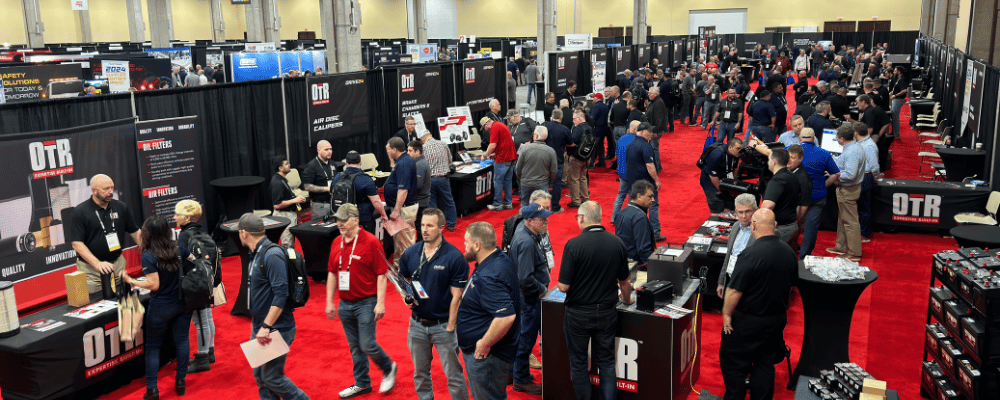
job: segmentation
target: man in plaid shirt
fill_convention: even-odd
[[[423,155],[429,165],[431,173],[431,195],[428,207],[441,209],[444,213],[448,231],[454,232],[457,221],[457,214],[456,207],[451,190],[450,181],[447,176],[450,172],[450,166],[452,162],[451,150],[442,141],[433,138],[433,135],[428,132],[419,138],[423,143]]]

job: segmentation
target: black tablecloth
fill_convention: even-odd
[[[795,390],[794,400],[822,400],[808,389],[808,381],[816,378],[804,375],[799,377]],[[899,400],[898,392],[894,390],[886,390],[886,400]]]
[[[64,304],[21,318],[20,325],[28,324],[42,320],[55,320],[66,324],[41,333],[29,328],[22,328],[18,335],[0,340],[0,387],[3,399],[52,399],[74,394],[81,398],[89,398],[112,391],[131,380],[145,374],[144,347],[145,339],[140,339],[137,344],[120,342],[118,330],[118,316],[115,308],[85,320],[64,315],[79,308]],[[176,357],[171,334],[167,335],[160,356],[161,367]],[[139,296],[144,307],[148,307],[149,296]],[[97,302],[102,299],[98,292],[90,301]]]
[[[956,226],[954,216],[959,213],[984,210],[990,191],[986,187],[969,188],[953,182],[911,180],[883,179],[877,181],[872,193],[873,220],[875,224],[941,229],[949,229]]]
[[[237,297],[235,301],[230,301],[233,307],[230,315],[238,315],[249,316],[247,302],[248,280],[248,268],[252,258],[250,251],[251,250],[242,244],[239,238],[237,226],[238,219],[225,222],[219,227],[226,232],[230,239],[237,247],[240,256],[242,269],[240,289]],[[272,242],[277,244],[283,231],[290,223],[289,219],[273,216],[265,217],[265,235]]]
[[[713,241],[709,246],[685,243],[683,247],[692,249],[692,270],[689,272],[690,276],[698,277],[701,267],[708,267],[707,283],[709,291],[707,291],[703,301],[703,307],[707,309],[721,309],[722,305],[722,299],[717,296],[716,289],[723,265],[722,265],[725,255],[727,247],[727,241]],[[708,228],[704,226],[700,226],[691,236],[708,235]],[[712,216],[706,221],[722,221],[737,225],[738,221],[734,221],[724,220],[716,216]]]
[[[978,175],[977,179],[985,180],[983,176],[983,168],[986,157],[986,152],[973,149],[946,147],[934,147],[940,157],[947,173],[946,181],[959,182],[968,177]]]
[[[226,213],[227,219],[237,219],[244,214],[253,211],[254,198],[260,185],[266,180],[262,177],[256,176],[235,176],[231,177],[219,178],[211,181],[210,184],[220,195],[223,199],[226,209]]]
[[[493,197],[493,174],[494,168],[492,164],[472,173],[466,173],[458,172],[448,175],[450,182],[453,196],[456,205],[456,209],[460,215],[466,215],[480,210],[492,203]]]
[[[978,225],[967,225],[950,229],[950,234],[954,237],[960,247],[976,247],[994,249],[1000,246],[1000,227],[996,226]]]
[[[798,277],[798,289],[801,296],[804,310],[804,331],[802,348],[797,364],[787,387],[791,391],[799,375],[818,376],[820,370],[832,369],[835,363],[850,362],[849,351],[849,337],[853,313],[857,300],[863,292],[879,276],[873,271],[866,272],[864,280],[833,282],[824,281],[810,271],[800,261]]]
[[[326,279],[328,271],[328,261],[332,242],[340,234],[336,224],[336,219],[329,220],[331,221],[315,220],[293,226],[290,231],[300,243],[308,272],[314,280],[321,281]]]

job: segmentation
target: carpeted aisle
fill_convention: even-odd
[[[887,380],[890,389],[900,390],[901,398],[917,398],[930,261],[930,255],[955,244],[934,234],[904,233],[892,235],[879,233],[871,243],[865,243],[862,263],[876,270],[881,276],[859,299],[852,326],[851,358],[877,378]],[[340,323],[325,318],[325,285],[312,283],[312,299],[307,306],[296,311],[297,334],[286,370],[289,376],[313,399],[336,399],[338,391],[352,384],[351,359]],[[694,165],[704,144],[705,132],[700,129],[677,124],[676,132],[666,134],[660,141],[663,167],[660,214],[663,231],[669,242],[681,243],[706,219],[709,213],[698,183],[699,172]],[[217,328],[216,348],[218,361],[210,372],[188,375],[188,398],[222,400],[250,399],[257,397],[255,381],[238,345],[250,337],[249,319],[229,316],[229,306],[224,306],[214,314]],[[406,345],[409,311],[397,295],[390,291],[387,300],[387,315],[378,328],[379,343],[400,367],[396,389],[386,395],[372,394],[358,398],[414,399],[413,368]],[[696,390],[707,389],[717,396],[724,392],[718,364],[718,351],[721,332],[721,314],[705,313],[699,353],[702,363],[701,377],[694,385]],[[916,135],[905,126],[909,117],[904,115],[904,140],[893,145],[896,156],[895,168],[890,176],[915,178],[919,160],[915,158],[917,142]],[[610,218],[610,208],[618,187],[613,170],[599,168],[590,172],[591,199],[605,206],[605,222]],[[551,217],[549,227],[556,256],[560,260],[565,242],[580,233],[575,221],[575,208]],[[801,301],[795,296],[789,315],[784,339],[792,349],[793,368],[802,343],[803,321]],[[485,210],[460,219],[455,233],[446,233],[446,238],[461,249],[465,227],[473,221],[486,221],[498,228],[514,211],[492,212]],[[232,299],[239,285],[239,261],[236,256],[224,259],[225,281]],[[137,380],[101,399],[140,399],[144,391],[144,381]],[[783,388],[789,379],[784,364],[777,366],[775,399],[793,399],[793,393]],[[173,398],[173,364],[160,371],[161,398]],[[432,368],[436,398],[448,398],[446,382],[438,360]],[[816,255],[827,255],[822,250],[833,245],[836,233],[823,231],[819,236]],[[539,398],[508,390],[512,399]],[[376,388],[381,379],[381,373],[373,369],[372,380]],[[559,270],[558,265],[553,273],[553,288]],[[540,381],[540,373],[535,371],[536,379]]]

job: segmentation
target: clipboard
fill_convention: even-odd
[[[289,353],[289,346],[285,342],[278,331],[272,331],[269,335],[271,342],[265,346],[260,345],[256,338],[240,344],[242,350],[252,368],[256,368],[272,360]]]

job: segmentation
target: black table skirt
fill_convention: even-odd
[[[233,306],[231,311],[231,315],[236,315],[249,316],[249,312],[247,302],[248,280],[248,268],[251,261],[250,249],[243,245],[240,241],[238,231],[233,223],[238,223],[238,219],[236,220],[227,221],[221,225],[221,229],[226,232],[231,241],[237,246],[242,268],[240,289],[235,301],[229,301]],[[288,219],[274,216],[266,216],[279,223],[265,227],[265,236],[273,243],[277,244],[284,229],[290,222]]]
[[[455,173],[448,175],[457,212],[461,215],[466,215],[484,209],[487,205],[492,204],[493,196],[493,178],[494,168],[492,164],[486,167],[472,173]]]
[[[960,247],[976,247],[992,249],[1000,247],[1000,227],[996,226],[978,225],[967,225],[950,229],[950,234],[954,237]]]
[[[880,226],[900,226],[935,229],[950,229],[956,226],[954,216],[961,212],[982,211],[985,207],[990,191],[986,188],[967,188],[957,183],[915,180],[883,179],[876,181],[872,191],[872,199],[871,203],[873,228],[878,230]],[[820,229],[836,231],[838,223],[838,207],[835,187],[829,187],[826,204],[821,217]],[[929,196],[934,196],[932,206],[927,207]]]
[[[968,177],[978,175],[977,179],[986,180],[983,175],[983,169],[986,158],[986,152],[973,149],[941,147],[936,146],[935,150],[941,158],[947,173],[946,180],[953,182],[959,182]]]
[[[326,221],[320,220],[314,220],[299,224],[289,230],[300,243],[309,275],[316,281],[323,281],[327,277],[331,243],[339,234],[335,220]]]

